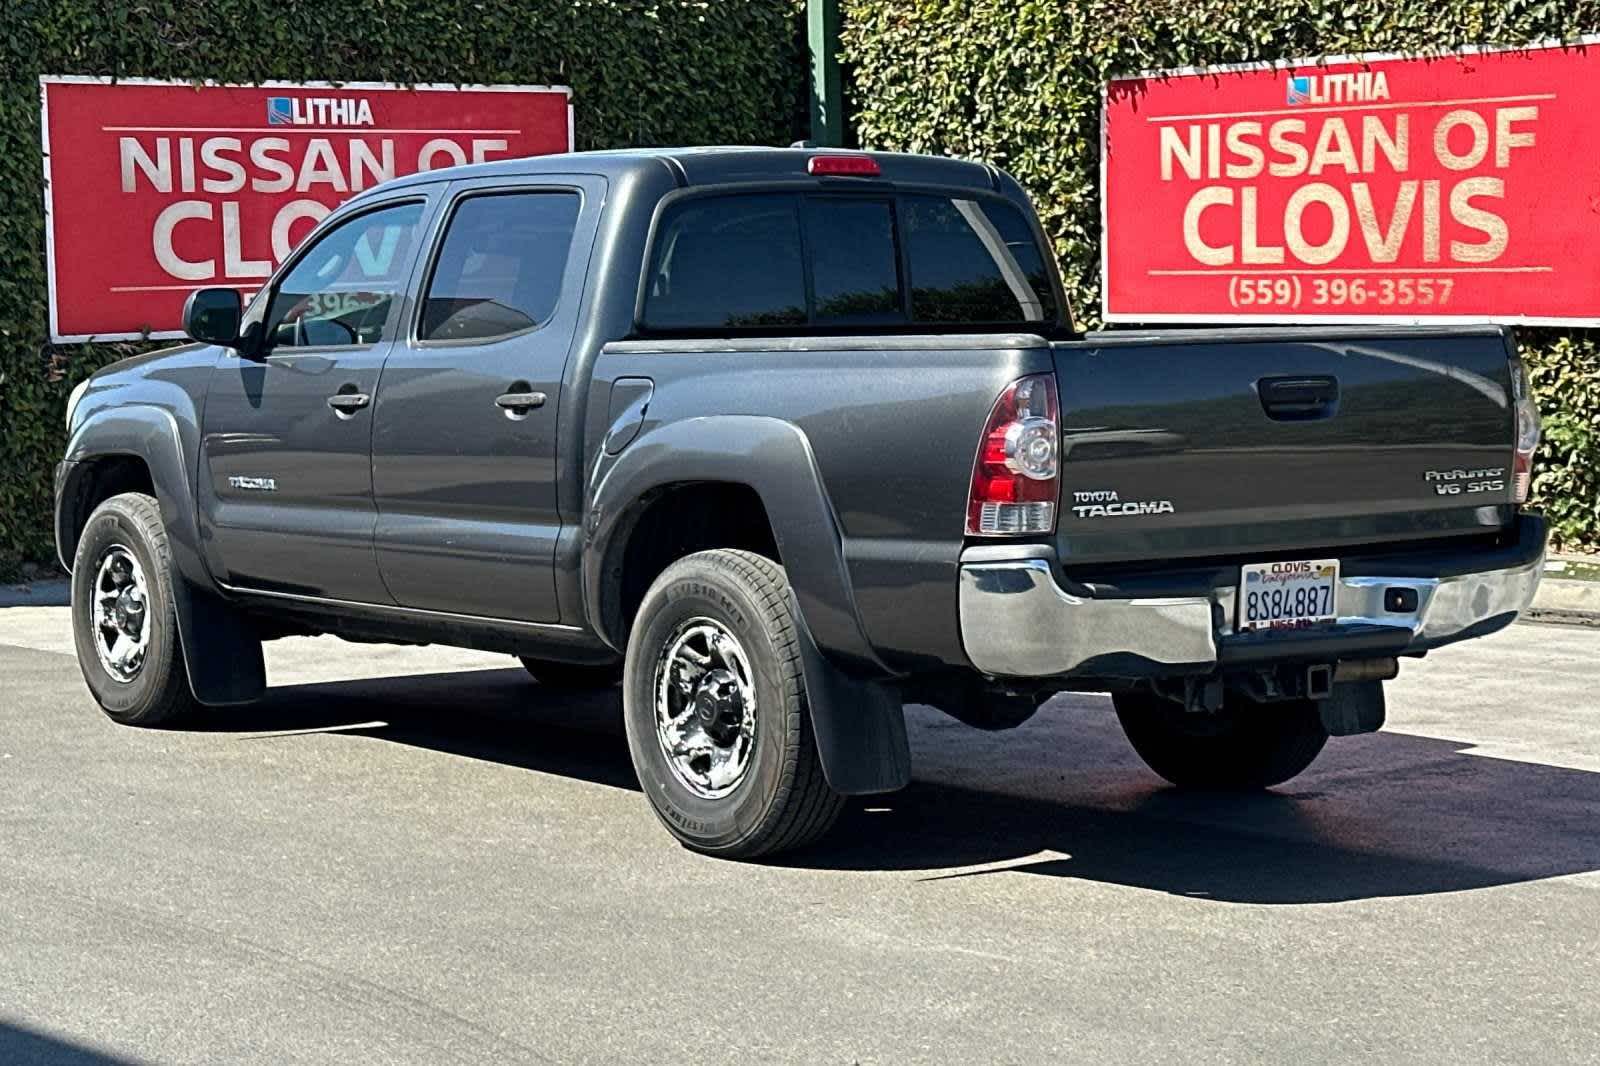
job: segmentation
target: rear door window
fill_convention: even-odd
[[[486,342],[524,332],[547,322],[557,303],[581,203],[577,192],[553,192],[478,194],[463,200],[451,218],[424,298],[418,340],[441,342]]]

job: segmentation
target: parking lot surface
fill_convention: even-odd
[[[1581,1063],[1600,1059],[1600,629],[1528,624],[1403,665],[1384,734],[1334,741],[1309,773],[1272,793],[1247,798],[1185,795],[1168,788],[1137,762],[1102,696],[1059,696],[1017,731],[981,734],[920,706],[908,710],[916,781],[901,794],[858,799],[822,846],[772,864],[732,864],[683,852],[656,823],[632,778],[616,695],[576,698],[542,690],[505,656],[294,639],[267,646],[271,696],[254,708],[215,712],[185,732],[116,727],[95,709],[77,673],[63,607],[0,608],[0,1063],[910,1062]]]

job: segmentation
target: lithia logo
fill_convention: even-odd
[[[1113,490],[1097,490],[1093,491],[1077,491],[1073,493],[1074,503],[1071,508],[1078,518],[1175,513],[1175,508],[1169,500],[1121,501],[1118,493]]]
[[[268,97],[267,102],[267,125],[354,126],[358,127],[375,125],[369,101],[363,98],[300,97]]]
[[[1292,76],[1287,81],[1286,101],[1289,105],[1335,103],[1364,103],[1388,100],[1390,95],[1385,71],[1361,71],[1350,73]]]
[[[231,487],[243,491],[261,491],[272,492],[277,490],[275,479],[270,477],[240,476],[230,476],[227,481]]]

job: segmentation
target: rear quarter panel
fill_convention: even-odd
[[[596,362],[586,438],[595,442],[606,435],[610,383],[620,377],[650,377],[656,388],[634,449],[658,426],[718,414],[774,417],[796,425],[808,442],[832,509],[860,624],[873,648],[887,665],[903,671],[964,662],[957,609],[957,569],[964,533],[966,499],[979,434],[997,396],[1017,376],[1051,371],[1051,352],[1045,340],[1028,334],[745,341],[639,341],[608,344]]]

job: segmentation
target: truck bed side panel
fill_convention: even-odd
[[[956,599],[966,500],[979,434],[998,395],[1014,378],[1051,369],[1049,346],[1034,336],[973,337],[817,338],[786,340],[624,342],[608,345],[597,362],[590,413],[603,412],[612,379],[645,376],[656,382],[647,421],[632,449],[647,441],[652,426],[708,415],[764,415],[795,423],[808,439],[835,515],[862,628],[884,662],[899,669],[964,663]]]

